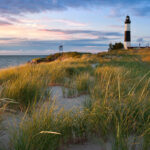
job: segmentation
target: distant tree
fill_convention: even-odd
[[[123,49],[124,47],[123,43],[119,42],[120,43],[115,43],[114,46],[111,42],[109,45],[109,50],[108,48],[109,51],[114,50]]]
[[[109,45],[108,51],[109,49],[109,51],[113,49],[113,44],[111,42]]]

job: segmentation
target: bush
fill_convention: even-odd
[[[123,49],[124,47],[124,46],[120,41],[119,43],[115,43],[114,45],[110,43],[109,46],[109,50],[108,48],[109,51],[114,50]]]

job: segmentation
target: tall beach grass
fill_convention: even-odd
[[[85,102],[84,108],[82,110],[77,109],[73,111],[71,110],[67,112],[62,109],[58,111],[52,103],[48,103],[44,104],[39,107],[36,105],[31,106],[32,109],[26,114],[19,126],[12,135],[12,147],[16,150],[48,150],[46,149],[55,150],[60,149],[68,144],[83,143],[92,137],[96,137],[98,140],[109,141],[113,150],[149,150],[150,144],[150,84],[150,78],[149,65],[137,59],[132,60],[133,56],[128,59],[128,55],[124,56],[122,53],[116,55],[113,60],[106,60],[107,56],[102,59],[99,54],[95,55],[85,56],[78,58],[72,58],[65,60],[59,60],[49,63],[44,63],[36,65],[29,65],[17,68],[13,68],[10,70],[3,70],[0,72],[4,75],[0,77],[0,81],[2,89],[0,96],[14,99],[24,106],[28,107],[31,103],[38,102],[40,99],[44,103],[47,98],[45,97],[49,83],[55,83],[73,88],[79,93],[84,93],[89,96],[89,100]],[[99,64],[94,68],[91,65],[95,63]],[[48,134],[53,132],[58,134]],[[47,100],[51,101],[50,96]]]

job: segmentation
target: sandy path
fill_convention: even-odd
[[[100,63],[94,63],[96,64],[91,64],[92,68],[96,68],[99,64]]]
[[[77,109],[75,108],[81,109],[83,108],[83,104],[89,97],[88,95],[84,95],[77,97],[71,98],[67,98],[65,97],[64,99],[62,88],[61,86],[54,86],[56,87],[52,87],[50,88],[51,92],[51,97],[54,101],[55,99],[56,106],[58,106],[58,109],[64,108],[64,110]]]
[[[63,97],[62,87],[60,86],[54,86],[56,87],[51,87],[51,98],[55,100],[56,104],[58,107],[58,109],[64,108],[64,110],[77,109],[75,108],[81,109],[83,108],[83,104],[88,98],[89,100],[89,96],[88,95],[84,95],[77,97],[73,98],[69,98]],[[90,141],[84,144],[69,145],[68,147],[62,149],[65,150],[112,150],[111,148],[111,144],[110,142],[102,143],[98,142],[100,141],[96,141],[90,140]]]

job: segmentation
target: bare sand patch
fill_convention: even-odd
[[[111,143],[103,144],[97,143],[93,143],[90,142],[86,143],[82,145],[71,145],[67,148],[65,149],[68,150],[112,150]]]
[[[71,98],[64,97],[62,88],[64,87],[61,86],[55,86],[50,88],[51,92],[51,97],[54,101],[55,99],[55,102],[58,108],[64,108],[64,110],[68,110],[78,108],[78,109],[82,109],[83,108],[83,104],[88,98],[89,100],[89,96],[87,95],[83,95]],[[68,88],[64,89],[67,90],[67,89]]]
[[[1,124],[1,126],[3,130],[0,135],[0,150],[9,150],[10,148],[10,137],[11,139],[10,135],[11,136],[10,132],[14,130],[13,129],[17,127],[19,124],[24,114],[22,113],[17,114],[16,116],[16,114],[4,113],[2,118],[3,120]]]

